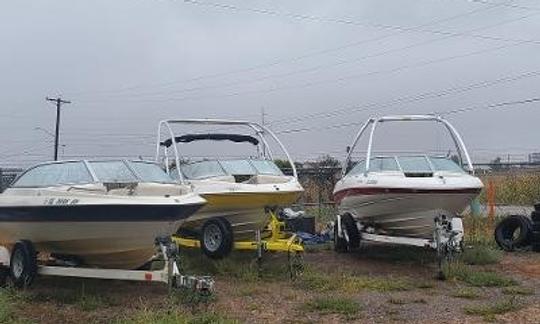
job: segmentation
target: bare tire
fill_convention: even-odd
[[[209,257],[215,259],[220,259],[225,257],[231,252],[233,244],[233,233],[230,225],[226,220],[219,218],[209,220],[203,225],[200,236],[200,243],[202,251]]]
[[[15,287],[20,288],[25,288],[31,285],[37,273],[37,260],[36,256],[37,254],[33,246],[30,241],[22,240],[15,244],[11,254],[10,262],[9,275]]]
[[[511,215],[501,221],[497,226],[495,230],[495,239],[500,248],[506,251],[513,251],[516,249],[524,248],[530,244],[532,228],[532,222],[528,217],[520,215]]]
[[[346,232],[349,239],[348,244],[348,246],[349,250],[358,248],[360,245],[360,234],[356,225],[356,222],[350,214],[345,214],[341,216],[341,220],[342,228]]]

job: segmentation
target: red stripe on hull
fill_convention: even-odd
[[[389,194],[479,194],[482,188],[468,188],[446,189],[429,189],[407,188],[388,188],[374,187],[372,188],[353,188],[341,190],[334,194],[334,201],[339,204],[344,198],[349,196],[366,195]]]

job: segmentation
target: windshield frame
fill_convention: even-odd
[[[365,170],[365,160],[367,159],[362,159],[358,161],[355,165],[351,167],[347,174],[348,175],[356,175],[364,173],[399,173],[403,174],[410,173],[415,173],[415,171],[405,171],[402,166],[400,162],[400,158],[415,157],[424,157],[432,173],[444,172],[447,173],[468,173],[463,168],[456,163],[456,165],[460,170],[440,170],[436,168],[431,159],[444,159],[455,163],[453,160],[445,156],[431,156],[424,154],[415,154],[413,155],[393,155],[375,156],[371,157],[371,160],[382,159],[394,159],[397,165],[398,170]],[[357,168],[360,163],[363,163],[364,167],[360,168],[363,169],[353,173],[352,171]],[[417,172],[425,172],[420,170]],[[371,169],[371,162],[370,167]]]
[[[277,171],[278,169],[281,174],[273,174],[261,172],[251,161],[267,161],[271,162],[275,164],[272,160],[266,159],[256,159],[248,158],[246,159],[223,160],[217,159],[210,159],[198,161],[194,161],[187,163],[183,163],[180,167],[180,171],[185,179],[189,181],[196,180],[203,180],[212,178],[221,177],[240,175],[261,176],[261,175],[268,176],[286,176],[276,164]],[[203,162],[215,162],[220,167],[223,172],[223,175],[213,175],[197,178],[191,178],[186,175],[184,171],[182,171],[182,166],[187,166]],[[256,172],[253,174],[235,174],[228,172],[227,168],[224,167],[222,162],[232,162],[234,161],[245,161],[249,163],[249,166]]]
[[[19,189],[30,188],[38,188],[57,187],[73,185],[83,185],[90,184],[109,183],[100,179],[99,179],[91,165],[94,162],[122,162],[126,166],[136,179],[136,183],[148,183],[171,184],[178,184],[172,177],[170,182],[162,182],[146,181],[131,167],[130,163],[137,163],[141,162],[155,165],[170,177],[170,175],[163,170],[159,164],[153,161],[141,160],[106,159],[104,160],[68,160],[44,162],[33,166],[27,169],[15,178],[9,188]],[[38,168],[50,165],[61,164],[67,164],[69,163],[82,163],[85,167],[91,178],[92,181],[76,183],[60,183],[48,185],[32,186],[16,186],[17,182],[29,172]],[[127,183],[125,182],[116,182],[119,183]]]

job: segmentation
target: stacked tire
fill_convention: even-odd
[[[532,212],[531,217],[533,225],[532,226],[531,242],[532,250],[536,252],[540,252],[540,203],[535,205],[535,211]]]

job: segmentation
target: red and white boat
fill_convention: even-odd
[[[425,239],[431,242],[435,242],[436,218],[450,225],[455,216],[461,213],[480,192],[483,187],[482,182],[475,176],[469,154],[457,130],[447,121],[441,117],[428,115],[409,115],[407,116],[389,116],[369,119],[360,129],[351,146],[346,160],[342,178],[335,186],[334,197],[342,223],[338,227],[348,231],[347,240],[354,236],[360,238],[361,232],[398,237]],[[412,122],[438,122],[448,130],[455,145],[458,158],[458,163],[446,156],[410,155],[374,156],[372,150],[374,134],[378,124],[390,122]],[[357,163],[351,169],[351,156],[361,137],[370,128],[369,140],[365,159]],[[354,219],[358,232],[350,225]]]

